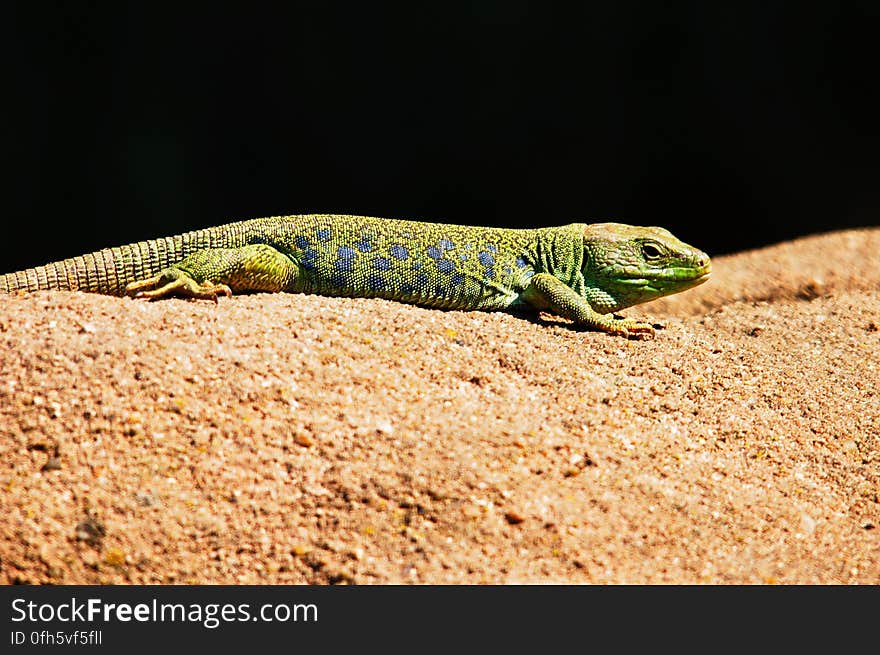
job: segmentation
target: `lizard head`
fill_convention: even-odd
[[[584,256],[582,270],[592,305],[598,310],[610,312],[694,287],[708,280],[711,270],[711,262],[707,254],[677,239],[668,230],[657,227],[642,227],[613,223],[584,225]]]

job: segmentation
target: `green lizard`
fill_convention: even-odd
[[[649,323],[613,316],[618,310],[696,286],[708,280],[712,264],[706,254],[678,240],[665,229],[609,223],[580,224],[534,229],[514,229],[462,226],[342,215],[302,215],[253,219],[104,250],[0,276],[0,292],[69,289],[153,299],[174,295],[217,300],[217,296],[249,291],[314,293],[331,296],[379,297],[430,307],[465,310],[500,310],[520,308],[553,312],[582,326],[624,336],[651,337],[655,330]]]

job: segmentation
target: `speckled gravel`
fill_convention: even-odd
[[[153,303],[60,291],[0,298],[0,582],[18,583],[880,583],[880,229],[825,235],[717,260],[710,284],[624,313],[666,323],[654,341],[631,341],[576,329],[556,318],[430,310],[384,301],[280,294],[243,296],[215,303],[172,300]]]

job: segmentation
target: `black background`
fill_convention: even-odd
[[[598,220],[664,225],[685,240],[716,255],[820,231],[880,223],[878,84],[880,3],[682,2],[643,1],[558,3],[499,0],[464,3],[305,2],[203,6],[108,3],[16,3],[6,10],[4,103],[7,128],[2,222],[15,234],[4,239],[2,268],[7,271],[99,248],[245,218],[308,212],[336,212],[521,228]]]

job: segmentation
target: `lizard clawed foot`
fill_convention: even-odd
[[[662,325],[654,325],[633,319],[619,319],[614,322],[613,327],[610,331],[626,338],[645,340],[653,339],[655,335],[655,328],[662,328]]]
[[[181,270],[169,268],[152,277],[130,283],[126,287],[126,293],[135,297],[150,300],[154,300],[175,295],[198,299],[206,299],[218,302],[218,295],[232,296],[231,288],[224,284],[216,284],[210,281],[198,282]]]

